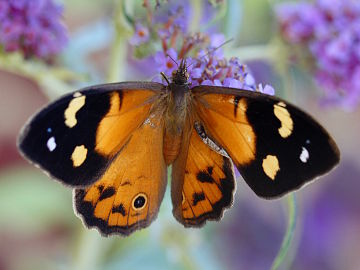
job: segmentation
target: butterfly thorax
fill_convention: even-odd
[[[176,158],[179,152],[181,144],[184,127],[187,116],[188,109],[190,102],[190,91],[188,79],[189,77],[186,68],[186,62],[182,61],[179,67],[173,74],[171,82],[167,87],[169,92],[167,99],[167,103],[165,115],[165,126],[164,149],[164,157],[167,164],[171,164]]]

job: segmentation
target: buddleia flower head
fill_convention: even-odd
[[[18,0],[14,1],[10,0],[0,0],[0,45],[5,52],[13,52],[18,51],[22,53],[25,58],[34,57],[48,60],[53,56],[59,53],[64,47],[67,42],[67,33],[62,21],[63,9],[61,5],[56,4],[51,0]]]
[[[301,47],[303,53],[297,56],[298,59],[306,59],[307,54],[311,56],[311,71],[317,83],[324,91],[325,96],[324,101],[327,104],[337,104],[347,108],[352,108],[359,104],[360,98],[360,85],[359,81],[360,71],[360,1],[354,0],[317,0],[314,2],[297,2],[285,3],[278,5],[276,11],[282,37],[289,45]]]
[[[189,30],[191,23],[191,11],[188,5],[170,4],[170,1],[165,10],[159,9],[152,10],[149,5],[145,5],[148,10],[148,18],[151,18],[151,23],[147,23],[150,36],[157,37],[148,40],[141,45],[145,46],[150,43],[154,46],[159,45],[156,50],[145,57],[145,61],[144,66],[152,66],[154,73],[153,81],[165,83],[167,82],[160,74],[162,71],[169,79],[177,68],[182,59],[186,59],[189,76],[190,87],[201,85],[222,86],[236,88],[253,91],[260,91],[267,94],[274,94],[274,89],[268,85],[263,86],[256,84],[255,80],[247,66],[241,63],[241,60],[236,57],[225,58],[222,47],[226,42],[225,36],[215,27],[209,27],[207,31],[197,32],[194,33]],[[207,11],[200,20],[204,24],[209,23],[216,12],[215,8],[209,3],[205,1],[203,9]],[[137,35],[136,31],[131,39],[136,39]]]

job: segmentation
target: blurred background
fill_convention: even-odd
[[[285,258],[281,261],[280,269],[360,269],[360,166],[358,137],[356,132],[360,132],[358,99],[360,91],[360,8],[357,0],[292,1],[291,5],[284,1],[259,0],[189,1],[123,1],[117,0],[93,1],[77,0],[73,1],[27,0],[11,1],[1,0],[0,5],[0,269],[230,269],[270,269],[279,250],[288,225],[288,202],[286,198],[269,201],[258,198],[239,176],[233,207],[227,211],[220,222],[208,222],[202,229],[186,229],[171,216],[172,207],[168,189],[157,218],[149,228],[137,232],[126,238],[115,236],[104,238],[95,230],[86,230],[72,210],[72,190],[52,180],[21,157],[16,148],[16,139],[21,128],[29,117],[50,101],[61,95],[87,85],[103,82],[129,80],[151,80],[159,73],[149,64],[149,57],[162,49],[160,41],[169,37],[153,35],[148,16],[153,16],[153,24],[163,25],[165,16],[174,16],[174,6],[184,5],[180,25],[186,21],[183,32],[204,31],[210,36],[219,33],[234,40],[221,48],[226,57],[238,57],[241,62],[247,65],[257,83],[273,85],[276,95],[285,98],[313,115],[333,136],[341,151],[341,161],[338,167],[325,176],[296,192],[296,226]],[[203,24],[204,14],[212,16]]]

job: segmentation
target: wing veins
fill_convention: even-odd
[[[202,103],[202,104],[206,110],[209,110],[216,113],[233,122],[234,122],[245,125],[250,126],[247,122],[244,122],[235,118],[231,118],[228,116],[224,114],[220,111],[215,109],[205,100],[201,98],[200,99],[200,103]],[[244,112],[246,112],[246,110],[245,110],[240,107],[237,108],[241,110]],[[231,105],[235,105],[233,104],[231,103]]]
[[[236,131],[237,129],[237,133],[239,133],[243,139],[243,140],[246,144],[247,146],[248,144],[248,147],[253,154],[254,156],[255,154],[255,153],[251,148],[249,144],[242,133],[240,129],[239,131],[239,127],[230,119],[226,117],[225,118],[227,119],[234,125],[235,129]],[[222,114],[219,113],[213,110],[212,110],[214,113],[222,115]],[[247,124],[246,125],[251,127],[251,125]]]
[[[200,188],[204,194],[207,200],[211,206],[213,210],[213,205],[204,191],[204,190],[201,186],[201,185],[197,183],[197,186],[200,187]],[[193,162],[199,171],[200,171],[200,168],[198,167],[196,162]],[[212,194],[213,196],[214,194],[212,188],[210,190]],[[216,181],[214,181],[216,185],[219,189],[218,183],[217,185]],[[190,158],[194,161],[194,160],[191,156]],[[201,156],[203,160],[205,159]],[[206,160],[205,162],[207,163]],[[196,174],[195,177],[196,179]]]
[[[204,193],[207,198],[207,199],[212,207],[213,209],[213,205],[209,199],[208,196],[206,196],[206,195],[203,188],[201,188]],[[211,188],[209,189],[212,194],[214,197],[215,199],[216,197],[213,191],[213,188]],[[215,184],[220,191],[221,189],[219,185],[215,180],[214,182]],[[204,163],[208,163],[203,156],[197,155],[199,156],[206,162]],[[200,168],[198,167],[196,162],[193,162],[198,169],[200,172]],[[194,161],[196,161],[193,158],[191,159]],[[200,184],[199,186],[201,187]]]

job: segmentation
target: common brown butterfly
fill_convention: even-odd
[[[298,108],[279,98],[256,92],[223,87],[207,86],[189,87],[186,61],[182,61],[168,85],[151,82],[125,82],[92,86],[65,96],[47,106],[30,119],[23,129],[19,139],[19,147],[24,156],[46,171],[54,178],[74,189],[74,210],[88,227],[95,227],[104,235],[114,234],[127,235],[138,229],[146,227],[156,218],[167,185],[167,166],[172,165],[171,193],[174,217],[186,227],[200,227],[208,220],[220,220],[225,209],[231,206],[235,187],[233,162],[247,183],[258,196],[269,199],[278,197],[301,186],[315,178],[327,172],[339,162],[339,150],[331,137],[313,118]]]

